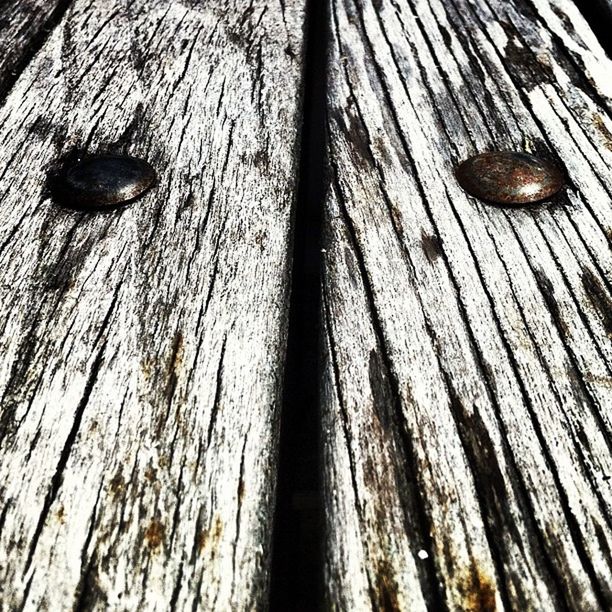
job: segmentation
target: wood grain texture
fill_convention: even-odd
[[[301,0],[204,3],[174,0],[75,0],[40,52],[17,81],[0,112],[0,288],[2,308],[0,323],[0,601],[2,610],[79,609],[121,610],[248,609],[262,607],[266,601],[279,420],[280,385],[286,340],[291,233],[301,92],[304,4]],[[147,159],[158,170],[158,186],[140,201],[116,212],[93,214],[60,208],[50,201],[44,183],[56,160],[82,150],[124,152]]]
[[[330,185],[325,214],[323,297],[323,381],[327,596],[334,609],[597,610],[612,607],[611,439],[612,429],[612,224],[612,66],[574,5],[566,0],[331,0],[328,114]],[[550,158],[567,169],[569,185],[565,193],[544,205],[512,209],[487,205],[464,194],[452,174],[459,162],[480,151],[525,150]]]
[[[18,77],[22,70],[37,52],[48,34],[70,5],[71,0],[7,0],[0,6],[0,96],[4,95]]]

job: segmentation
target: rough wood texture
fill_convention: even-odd
[[[171,0],[76,0],[17,83],[0,110],[0,290],[3,298],[0,325],[0,608],[5,609],[192,609],[244,609],[262,606],[266,596],[278,431],[280,382],[286,340],[290,237],[295,186],[304,8],[302,0],[198,2]],[[136,204],[111,214],[91,214],[58,208],[47,197],[44,177],[56,158],[81,150],[126,152],[149,160],[160,174],[157,188]]]
[[[323,293],[323,387],[325,492],[328,521],[326,570],[329,602],[336,609],[473,610],[597,610],[612,607],[611,511],[612,357],[612,205],[612,67],[574,5],[566,0],[331,0],[329,146],[331,185],[326,205]],[[565,194],[542,206],[508,209],[484,204],[462,193],[452,173],[458,163],[476,152],[500,149],[528,150],[557,160],[566,167],[571,184]]]
[[[4,95],[20,73],[23,68],[31,59],[43,42],[46,36],[61,17],[72,0],[7,0],[0,6],[0,95]]]

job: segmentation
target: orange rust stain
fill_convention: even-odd
[[[154,368],[154,361],[151,359],[144,359],[141,363],[141,368],[143,375],[146,380],[150,379]]]
[[[398,588],[391,564],[383,559],[377,565],[375,590],[373,594],[373,601],[375,608],[391,612],[400,611],[401,607],[398,600]]]
[[[157,479],[157,471],[154,467],[148,466],[145,471],[144,475],[147,480],[152,483],[156,481]]]
[[[109,488],[114,500],[117,500],[122,494],[125,489],[125,483],[122,476],[121,469],[119,469],[116,474],[111,480],[109,484]]]
[[[603,119],[600,115],[596,114],[593,117],[593,123],[595,127],[599,132],[603,138],[604,141],[604,145],[608,150],[612,151],[612,134],[608,128],[605,124]]]
[[[393,219],[396,227],[401,234],[403,234],[403,230],[401,229],[403,226],[403,216],[400,210],[397,206],[390,202],[390,212]]]
[[[178,331],[175,336],[170,359],[169,364],[168,371],[170,375],[178,373],[183,362],[184,352],[184,338],[182,332]]]
[[[496,586],[494,581],[488,576],[476,564],[468,569],[460,580],[459,589],[463,598],[462,610],[466,612],[494,612],[497,610],[496,597]]]
[[[61,505],[57,511],[56,513],[56,517],[60,524],[65,524],[65,509],[63,505]]]
[[[165,526],[157,519],[153,519],[144,532],[144,538],[150,550],[156,552],[163,543],[165,534]]]
[[[223,529],[223,525],[221,519],[217,516],[211,529],[211,530],[201,532],[198,537],[198,552],[201,553],[208,547],[212,548],[214,553],[219,543]]]
[[[600,376],[592,374],[588,372],[584,374],[585,380],[594,384],[610,388],[612,388],[612,377],[608,376]]]

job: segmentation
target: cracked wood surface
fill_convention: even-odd
[[[8,0],[0,7],[0,95],[4,94],[11,86],[43,42],[45,38],[60,18],[71,0]]]
[[[304,12],[303,0],[197,2],[173,0],[74,0],[17,80],[0,108],[0,290],[2,309],[0,324],[0,609],[243,609],[259,607],[266,601],[279,420],[280,386],[286,341],[292,212],[296,182]],[[146,158],[158,171],[158,186],[137,203],[112,213],[89,214],[55,207],[45,189],[46,173],[57,159],[80,150],[122,152]],[[3,20],[0,41],[16,36],[15,23]],[[26,9],[36,3],[12,3]],[[60,4],[44,3],[50,12]]]
[[[337,609],[574,610],[609,609],[612,605],[611,511],[612,359],[612,65],[574,5],[565,0],[331,0],[328,111],[330,186],[325,209],[322,293],[323,341],[322,396],[326,516],[326,584],[330,606]],[[568,191],[543,205],[512,209],[483,204],[461,191],[452,172],[459,162],[478,152],[497,149],[526,150],[551,158],[568,170]]]

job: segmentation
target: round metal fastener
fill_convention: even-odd
[[[151,165],[144,160],[128,156],[116,155],[96,155],[82,158],[62,170],[55,180],[53,186],[54,196],[63,204],[74,207],[96,209],[113,207],[131,202],[144,194],[155,183],[156,175]]]
[[[483,153],[470,158],[461,164],[456,171],[457,180],[463,189],[471,195],[490,202],[509,205],[516,205],[536,203],[551,197],[561,190],[565,182],[564,174],[558,167],[547,161],[526,153],[505,151]]]

